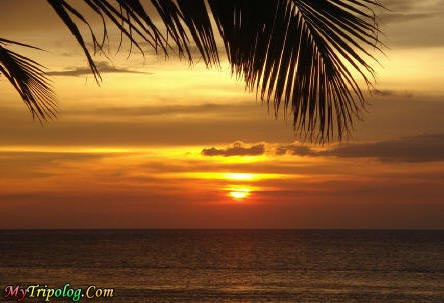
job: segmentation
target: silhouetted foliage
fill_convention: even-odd
[[[48,79],[42,66],[36,62],[30,59],[8,49],[7,45],[14,45],[24,47],[37,49],[37,48],[24,44],[0,38],[0,72],[13,86],[20,95],[22,99],[28,107],[34,118],[41,119],[45,119],[55,117],[56,108],[54,95]]]
[[[263,101],[273,106],[276,116],[281,109],[292,112],[295,131],[314,142],[325,142],[335,138],[341,139],[351,128],[365,106],[365,98],[357,79],[352,73],[354,69],[368,87],[373,81],[374,71],[368,61],[377,61],[370,52],[372,48],[379,50],[378,30],[373,9],[379,5],[377,0],[166,0],[82,0],[84,4],[103,20],[103,34],[99,37],[91,24],[78,8],[79,2],[62,0],[47,0],[73,35],[84,52],[96,81],[100,81],[101,77],[94,58],[96,51],[105,53],[104,46],[109,38],[108,27],[115,26],[121,33],[121,38],[125,37],[143,54],[143,45],[148,45],[157,52],[167,56],[174,51],[192,63],[197,55],[208,66],[219,65],[219,55],[215,35],[221,36],[234,75],[244,80],[248,89],[255,90]],[[37,63],[9,51],[2,47],[0,61],[1,70],[16,88],[33,113],[42,119],[54,115],[53,97],[43,70]],[[83,24],[90,30],[93,49],[89,49],[85,34],[80,30]],[[17,62],[21,69],[17,69],[10,62]],[[195,45],[198,55],[191,50]]]

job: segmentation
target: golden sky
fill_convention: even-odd
[[[291,121],[281,117],[275,119],[252,93],[245,91],[243,83],[231,77],[229,65],[224,60],[220,69],[207,69],[199,62],[191,67],[175,58],[167,60],[148,52],[144,58],[135,52],[128,60],[125,49],[109,59],[97,56],[104,81],[98,86],[89,72],[85,58],[72,37],[43,0],[1,0],[0,5],[1,37],[34,45],[48,50],[23,52],[48,67],[59,104],[58,118],[42,125],[33,120],[17,94],[4,79],[0,78],[0,228],[444,228],[444,73],[444,1],[387,0],[383,3],[391,10],[381,15],[382,39],[387,46],[384,55],[378,53],[377,80],[364,121],[357,123],[352,137],[341,144],[316,146],[300,143],[293,133]],[[110,45],[112,55],[116,45]]]

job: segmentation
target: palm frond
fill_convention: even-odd
[[[177,48],[180,57],[186,56],[189,61],[193,59],[190,47],[190,35],[202,54],[205,62],[209,65],[218,62],[217,49],[211,25],[210,18],[203,1],[181,1],[177,4],[172,0],[154,0],[150,1],[165,28],[165,34],[160,30],[149,15],[139,0],[84,0],[85,4],[97,15],[103,20],[103,32],[102,39],[98,38],[87,19],[66,0],[47,0],[74,36],[86,55],[88,62],[97,81],[100,80],[100,75],[86,42],[79,28],[80,24],[86,25],[89,29],[94,49],[94,53],[103,51],[104,45],[108,38],[107,21],[114,25],[121,33],[125,37],[144,55],[141,45],[143,41],[151,46],[157,53],[160,49],[167,57],[172,48]],[[170,40],[175,45],[170,45]]]
[[[356,0],[280,0],[256,2],[253,6],[249,1],[235,0],[209,0],[212,12],[225,45],[234,73],[239,77],[243,77],[248,88],[257,90],[263,100],[274,104],[275,114],[279,112],[282,103],[293,112],[294,129],[311,141],[326,142],[335,137],[339,139],[352,128],[353,121],[360,118],[360,113],[365,105],[365,100],[352,69],[362,77],[366,85],[370,85],[374,72],[367,60],[375,60],[366,48],[378,48],[378,30],[371,6],[379,5],[376,1]]]
[[[43,67],[32,59],[28,58],[6,48],[7,44],[30,48],[39,49],[29,45],[0,38],[0,72],[12,85],[20,95],[22,99],[29,109],[33,116],[41,121],[46,119],[55,117],[56,110],[55,97]]]
[[[96,80],[100,80],[100,74],[79,27],[81,22],[90,28],[94,51],[103,51],[103,46],[107,38],[107,23],[113,24],[137,48],[143,53],[142,41],[151,46],[156,52],[160,51],[166,55],[173,49],[177,49],[180,55],[192,61],[195,54],[190,50],[193,45],[197,46],[198,54],[208,66],[220,63],[215,36],[217,31],[224,43],[233,74],[244,79],[248,89],[255,90],[263,101],[273,105],[276,116],[281,109],[292,112],[295,130],[310,140],[321,143],[336,138],[340,139],[352,129],[354,120],[359,119],[366,103],[358,78],[368,87],[373,83],[374,71],[369,62],[376,62],[371,53],[372,48],[379,49],[378,30],[373,11],[376,6],[380,6],[377,0],[264,0],[260,1],[236,0],[146,0],[155,10],[147,10],[139,0],[84,0],[85,4],[103,20],[104,27],[102,39],[98,39],[87,19],[66,0],[47,0],[75,37],[85,53]],[[153,14],[160,16],[161,24],[155,24]],[[216,29],[212,25],[211,18],[216,23]]]

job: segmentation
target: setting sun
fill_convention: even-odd
[[[237,200],[241,200],[249,197],[251,193],[251,190],[247,188],[236,188],[229,192],[229,196]]]
[[[246,192],[237,191],[235,192],[230,192],[230,194],[229,194],[232,198],[239,199],[243,199],[247,198],[250,194],[249,192],[245,191]]]

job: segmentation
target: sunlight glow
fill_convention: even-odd
[[[256,180],[254,179],[259,179],[259,177],[257,174],[243,173],[228,173],[223,175],[224,179],[231,180],[251,181]]]
[[[251,192],[250,189],[246,188],[238,188],[234,191],[229,192],[229,196],[237,200],[241,200],[246,198],[249,197]]]
[[[258,189],[257,187],[253,187],[248,185],[231,185],[229,186],[224,188],[223,190],[227,192],[227,196],[235,200],[240,201],[238,200],[243,200],[250,197],[253,192]]]
[[[211,172],[191,172],[187,173],[174,174],[176,176],[183,176],[187,178],[200,179],[226,180],[227,181],[236,181],[253,182],[262,180],[275,179],[280,179],[289,178],[290,176],[286,174],[261,173],[243,173]]]

